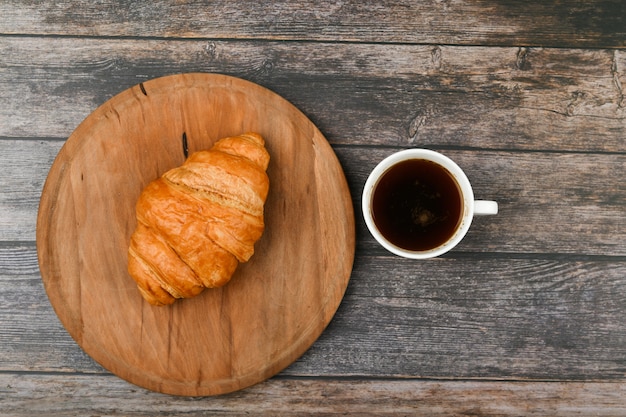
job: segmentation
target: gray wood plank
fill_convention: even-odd
[[[129,416],[207,415],[218,416],[260,415],[265,416],[300,415],[419,416],[545,416],[562,417],[583,416],[623,416],[626,412],[624,399],[626,384],[594,382],[576,383],[546,382],[542,383],[477,381],[438,381],[394,380],[348,381],[340,379],[296,379],[276,378],[237,393],[211,398],[185,398],[168,396],[144,391],[113,377],[102,375],[93,376],[56,374],[36,376],[10,373],[0,375],[0,386],[4,395],[0,396],[0,411],[7,416],[24,416],[43,415],[51,417],[92,415]]]
[[[601,2],[567,1],[524,2],[483,0],[479,1],[445,1],[431,0],[416,2],[397,0],[383,2],[343,1],[273,1],[267,2],[239,1],[237,5],[225,0],[205,2],[136,1],[122,4],[109,0],[96,3],[85,1],[36,2],[13,0],[0,1],[0,33],[60,35],[219,38],[266,38],[286,40],[300,40],[425,43],[438,44],[531,45],[553,46],[624,47],[626,43],[624,3],[619,0],[606,0]]]
[[[517,149],[610,152],[626,152],[626,103],[622,86],[626,84],[626,52],[619,50],[581,50],[530,48],[497,48],[403,45],[252,42],[227,41],[95,39],[9,37],[1,38],[0,85],[6,93],[0,96],[0,137],[67,137],[88,114],[112,96],[147,79],[174,73],[199,71],[226,73],[259,83],[291,101],[313,120],[333,144],[415,146],[442,146],[496,149]]]
[[[418,262],[387,256],[371,256],[357,254],[354,271],[344,300],[331,324],[313,346],[297,361],[283,372],[282,376],[305,377],[318,375],[347,377],[365,375],[381,378],[469,378],[563,380],[622,380],[626,372],[626,262],[601,259],[574,260],[533,257],[508,258],[468,255]],[[5,244],[0,247],[0,343],[0,372],[63,372],[102,373],[103,369],[89,358],[64,330],[48,301],[38,271],[35,247],[31,245]]]
[[[477,218],[463,242],[456,248],[455,252],[534,253],[569,254],[612,256],[626,256],[626,185],[622,180],[626,175],[626,154],[537,153],[443,149],[444,153],[453,158],[466,172],[473,185],[477,198],[494,199],[500,203],[500,213],[496,216]],[[51,163],[62,145],[61,141],[6,139],[0,141],[0,164],[3,174],[0,178],[0,241],[34,241],[38,203],[43,185]],[[394,148],[336,146],[336,152],[345,171],[353,198],[358,230],[357,240],[359,249],[382,253],[362,222],[360,198],[363,186],[369,173],[379,161],[398,149]]]
[[[536,258],[520,259],[481,258],[474,256],[440,259],[424,263],[390,257],[358,256],[345,300],[327,331],[304,357],[285,372],[299,375],[310,359],[320,367],[321,375],[374,375],[398,377],[548,379],[622,379],[626,373],[626,327],[624,323],[626,297],[625,262],[583,261],[561,261]]]
[[[457,162],[466,173],[473,186],[476,198],[498,200],[500,210],[497,216],[476,217],[468,234],[454,251],[515,253],[578,254],[626,256],[626,184],[623,180],[626,176],[626,154],[598,154],[468,151],[448,149],[439,149]],[[362,189],[367,177],[378,162],[398,149],[392,148],[365,148],[337,147],[337,152],[347,174],[357,212],[358,246],[366,251],[380,248],[366,229],[360,213]]]
[[[38,140],[0,140],[0,199],[0,241],[35,241],[35,236],[37,212],[43,186],[49,170],[57,154],[63,145],[62,141]]]

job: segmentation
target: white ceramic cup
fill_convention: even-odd
[[[365,184],[362,199],[362,208],[365,221],[370,232],[379,243],[390,252],[406,258],[419,259],[425,259],[439,256],[453,249],[465,236],[475,215],[494,215],[498,213],[498,205],[495,201],[483,200],[475,200],[473,190],[467,176],[457,164],[445,155],[431,150],[423,149],[407,149],[390,155],[378,164],[370,174]],[[452,176],[459,186],[463,204],[461,220],[455,231],[449,239],[442,244],[432,249],[421,251],[407,250],[392,243],[384,237],[375,224],[372,211],[372,200],[374,192],[381,177],[392,167],[401,161],[419,159],[431,161],[445,168]]]

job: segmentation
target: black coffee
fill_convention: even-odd
[[[398,163],[384,173],[375,187],[372,198],[372,216],[377,228],[388,241],[401,248],[413,251],[424,251],[436,248],[451,238],[459,225],[462,217],[463,205],[460,188],[456,181],[446,169],[433,162],[420,159],[413,159]]]

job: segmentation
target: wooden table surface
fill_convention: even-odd
[[[626,4],[623,0],[514,2],[505,0],[345,1],[101,1],[69,0],[50,2],[0,0],[0,415],[98,416],[342,414],[375,415],[579,415],[626,416],[626,24]],[[78,124],[99,105],[126,88],[156,77],[187,72],[223,73],[249,80],[280,94],[304,112],[329,140],[342,165],[350,187],[356,218],[356,256],[347,294],[328,328],[303,356],[277,376],[245,390],[218,397],[176,397],[148,391],[128,383],[102,368],[80,349],[60,323],[44,291],[36,256],[35,223],[42,187],[55,156]],[[448,154],[466,171],[478,198],[498,200],[500,214],[476,219],[464,241],[449,254],[426,262],[393,257],[374,242],[360,215],[360,193],[370,170],[386,155],[409,147],[427,147]]]

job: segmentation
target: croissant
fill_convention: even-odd
[[[229,281],[239,263],[248,261],[254,252],[254,245],[264,232],[264,205],[269,189],[269,179],[265,171],[269,163],[269,156],[262,137],[254,132],[221,139],[210,150],[193,153],[181,166],[169,171],[147,185],[141,194],[136,205],[137,226],[131,237],[128,252],[128,272],[135,281],[143,298],[153,305],[165,305],[173,303],[176,299],[193,297],[205,289],[223,286]]]

